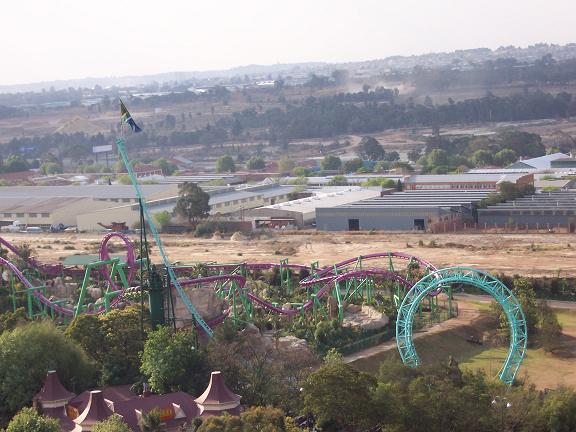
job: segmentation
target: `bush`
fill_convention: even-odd
[[[201,223],[196,226],[195,232],[195,236],[200,237],[213,234],[215,230],[213,225],[208,223]]]
[[[27,407],[22,409],[10,422],[5,432],[60,432],[61,430],[58,420],[38,414],[34,408]]]
[[[13,413],[29,403],[42,386],[48,370],[56,370],[65,387],[73,388],[77,391],[82,390],[93,382],[93,366],[85,353],[73,342],[51,323],[32,323],[1,334],[0,339],[0,409]]]

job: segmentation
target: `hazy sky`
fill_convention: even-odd
[[[102,76],[138,75],[163,72],[219,69],[242,65],[316,61],[338,62],[480,47],[496,48],[501,45],[528,45],[539,42],[558,43],[576,42],[576,1],[572,0],[299,0],[162,0],[0,0],[0,85],[49,80]]]

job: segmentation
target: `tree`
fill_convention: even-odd
[[[184,391],[191,394],[200,394],[206,386],[209,373],[209,367],[203,352],[195,348],[195,335],[193,329],[184,329],[176,331],[166,325],[149,333],[141,358],[142,362],[140,370],[147,377],[153,392],[164,393],[171,391]]]
[[[332,430],[362,430],[375,426],[376,407],[372,399],[371,392],[376,388],[376,379],[369,375],[359,371],[341,361],[334,360],[327,363],[312,373],[304,383],[302,392],[305,410],[314,414],[320,427],[331,425]]]
[[[237,417],[233,417],[226,413],[223,415],[215,417],[208,417],[197,430],[197,432],[239,432],[250,431],[273,432],[291,432],[300,431],[289,418],[285,417],[283,411],[277,408],[257,406],[249,408]]]
[[[479,150],[478,150],[472,155],[472,159],[473,163],[477,166],[482,167],[492,164],[493,160],[492,154],[489,150],[481,149]]]
[[[107,419],[95,424],[92,429],[92,432],[132,432],[132,429],[124,422],[120,416],[116,415],[112,415]]]
[[[503,167],[511,164],[515,162],[518,158],[516,152],[513,150],[505,148],[501,150],[494,155],[494,163],[498,165]]]
[[[368,136],[364,136],[361,140],[358,147],[357,152],[358,156],[363,159],[366,160],[376,161],[383,160],[385,156],[385,151],[381,144],[374,137]]]
[[[576,392],[567,388],[560,388],[547,394],[546,398],[543,403],[541,416],[545,419],[549,431],[556,432],[568,432],[576,430]]]
[[[101,316],[102,331],[105,336],[105,346],[101,380],[103,385],[115,385],[133,383],[139,378],[140,359],[139,355],[144,343],[141,332],[141,319],[143,320],[145,332],[149,327],[149,320],[147,316],[141,317],[141,312],[138,305],[124,309],[116,309]]]
[[[42,163],[40,167],[41,172],[46,175],[61,173],[63,172],[63,169],[61,165],[55,162],[51,162],[47,161]]]
[[[141,432],[164,432],[165,430],[162,425],[160,411],[156,409],[147,412],[143,412],[139,425]]]
[[[362,168],[363,166],[363,162],[360,158],[356,158],[346,161],[344,164],[344,168],[345,172],[355,172]]]
[[[208,217],[210,210],[209,200],[210,196],[205,192],[195,183],[186,182],[179,186],[179,197],[175,209],[175,213],[188,220],[189,223],[196,222],[200,219]]]
[[[56,370],[65,387],[78,391],[84,389],[93,382],[93,366],[85,353],[50,322],[31,323],[10,331],[4,331],[0,336],[0,412],[13,413],[31,402],[33,396],[39,391],[43,384],[48,370]]]
[[[105,349],[106,347],[105,336],[103,332],[101,319],[98,315],[90,314],[81,314],[74,318],[65,331],[66,335],[82,347],[86,353],[100,365],[105,361]]]
[[[231,133],[234,138],[238,138],[241,134],[244,128],[243,127],[241,123],[238,119],[239,118],[235,118],[232,125],[231,129]]]
[[[168,211],[161,211],[163,212],[156,213],[154,214],[154,218],[157,224],[162,228],[169,224],[171,220],[172,216]]]
[[[441,149],[433,149],[427,156],[427,162],[429,166],[434,167],[444,166],[448,165],[448,156],[445,150]]]
[[[263,158],[259,157],[252,157],[247,163],[247,169],[252,170],[261,170],[265,168],[266,164]]]
[[[539,320],[538,324],[539,330],[539,338],[544,350],[549,352],[552,351],[560,345],[560,340],[562,333],[562,327],[559,322],[556,314],[544,300],[538,304],[538,310]]]
[[[411,149],[407,154],[408,159],[413,162],[417,162],[418,160],[421,156],[421,151],[418,149]]]
[[[310,174],[310,170],[308,168],[300,166],[296,166],[292,171],[292,175],[298,177],[305,177],[309,175]]]
[[[236,167],[234,161],[232,157],[228,155],[226,155],[221,157],[217,160],[216,169],[218,173],[229,172],[234,172],[236,171]]]
[[[332,155],[326,155],[321,162],[321,166],[322,170],[335,171],[340,170],[342,165],[341,159],[339,157]]]
[[[168,176],[172,175],[174,172],[178,170],[178,166],[164,158],[161,158],[153,162],[153,165],[158,168],[162,171],[163,175]]]
[[[294,161],[288,156],[287,155],[283,155],[278,161],[277,163],[280,173],[286,173],[291,172],[295,165]]]
[[[338,176],[334,176],[327,184],[329,186],[346,186],[348,185],[348,181],[346,177],[341,175],[336,175]]]
[[[61,432],[60,423],[56,419],[40,415],[34,408],[26,407],[19,411],[12,419],[7,427],[6,432]]]

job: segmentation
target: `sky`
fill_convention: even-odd
[[[503,45],[527,46],[539,42],[562,44],[576,42],[576,1],[570,0],[346,0],[161,0],[2,0],[0,4],[0,85],[90,77],[141,75],[165,72],[215,70],[251,64],[295,63],[312,61],[344,62],[481,47],[496,48]]]

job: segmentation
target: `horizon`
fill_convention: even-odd
[[[373,0],[363,0],[353,8],[343,3],[320,0],[311,4],[298,0],[280,10],[272,10],[264,0],[251,0],[247,6],[225,1],[194,4],[166,4],[161,10],[151,1],[126,0],[120,10],[115,2],[104,0],[95,8],[68,0],[58,0],[53,2],[9,3],[0,6],[0,16],[4,17],[0,32],[0,38],[18,42],[4,45],[0,51],[7,60],[1,76],[0,86],[94,78],[140,76],[177,72],[207,72],[227,70],[248,65],[276,65],[300,63],[342,63],[382,59],[393,56],[412,56],[479,48],[496,49],[501,46],[525,47],[539,43],[563,45],[576,40],[570,21],[576,10],[576,5],[556,0],[548,1],[545,11],[536,7],[542,2],[513,0],[504,4],[491,0],[480,6],[464,5],[454,0],[440,0],[433,5],[411,0],[401,4],[385,5]]]

